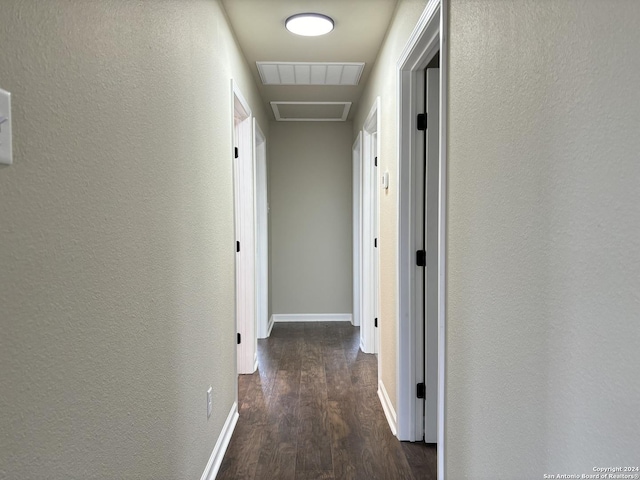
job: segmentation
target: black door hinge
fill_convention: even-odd
[[[374,248],[377,248],[377,238],[375,238],[374,241]]]
[[[241,334],[239,333],[237,333],[237,344],[241,344]]]
[[[236,252],[240,252],[240,243],[238,240],[236,243]]]
[[[374,321],[374,327],[376,327],[377,329],[378,325],[378,318],[375,318]]]
[[[418,250],[416,253],[416,262],[417,266],[425,267],[426,265],[426,251],[424,250]]]
[[[374,164],[377,168],[378,164],[378,157],[376,156],[374,160]]]
[[[417,398],[424,399],[425,397],[425,384],[423,383],[418,383],[417,386],[416,390]]]
[[[239,151],[238,147],[235,147],[234,150],[234,158],[239,158]]]
[[[427,129],[427,113],[417,114],[417,129],[421,131],[423,131]]]

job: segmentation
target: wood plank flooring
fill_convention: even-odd
[[[359,349],[359,329],[342,322],[315,322],[311,323],[280,323],[275,325],[270,338],[258,341],[259,369],[255,374],[239,376],[239,420],[216,479],[298,480],[315,479],[362,479],[373,480],[436,479],[436,448],[419,443],[400,442],[392,435],[377,396],[377,361],[374,355],[363,354]]]

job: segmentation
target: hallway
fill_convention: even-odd
[[[376,393],[377,383],[376,360],[373,355],[363,354],[359,349],[359,330],[344,322],[280,323],[275,325],[269,339],[259,340],[259,369],[255,374],[239,376],[239,419],[217,478],[222,479],[390,479],[436,479],[436,449],[422,444],[401,443],[392,435]]]

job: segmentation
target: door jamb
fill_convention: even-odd
[[[447,128],[446,118],[447,108],[447,73],[448,63],[447,38],[448,4],[439,0],[429,0],[398,61],[398,183],[398,314],[397,376],[398,382],[398,439],[416,441],[416,401],[416,365],[423,360],[418,358],[414,337],[417,319],[414,313],[416,286],[415,254],[416,250],[414,218],[417,200],[413,177],[418,150],[416,146],[416,118],[418,111],[417,97],[418,77],[436,52],[440,51],[440,124],[438,238],[438,438],[437,447],[438,479],[443,480],[445,473],[445,419],[444,410],[445,404],[446,290],[446,268]]]

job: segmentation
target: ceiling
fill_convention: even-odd
[[[270,102],[305,102],[301,109],[308,118],[312,102],[349,102],[353,104],[347,119],[351,119],[370,73],[391,20],[397,0],[221,0],[238,41],[249,64],[268,112],[274,117]],[[357,86],[329,85],[263,85],[255,62],[365,62],[364,69]],[[319,13],[330,16],[335,21],[335,28],[331,33],[318,37],[306,37],[294,35],[285,29],[284,22],[291,15],[308,12]],[[286,103],[288,111],[296,107]]]

